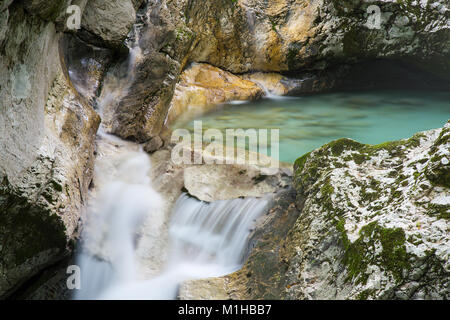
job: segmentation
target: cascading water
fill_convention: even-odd
[[[247,252],[248,238],[256,221],[267,209],[269,202],[268,198],[259,199],[255,198],[225,200],[208,203],[202,202],[183,194],[178,200],[174,208],[171,226],[169,231],[172,244],[172,251],[169,260],[168,268],[178,268],[180,264],[192,265],[193,269],[198,268],[198,277],[214,277],[233,272],[240,268]]]
[[[91,299],[100,298],[103,293],[111,287],[138,280],[136,260],[134,255],[137,229],[144,219],[151,218],[155,226],[162,226],[163,220],[161,214],[162,198],[152,189],[148,175],[150,164],[148,156],[142,152],[128,151],[123,154],[102,158],[102,165],[96,167],[96,181],[100,186],[98,194],[92,202],[83,238],[86,247],[78,260],[81,271],[81,288],[74,298],[81,299]]]
[[[136,24],[127,44],[130,50],[129,56],[122,66],[111,70],[107,75],[97,104],[102,123],[98,135],[94,182],[83,234],[83,249],[77,260],[81,273],[81,289],[75,292],[74,299],[176,299],[178,285],[185,280],[225,275],[238,269],[242,264],[248,249],[248,239],[256,219],[266,211],[270,199],[251,198],[205,203],[183,194],[175,204],[171,219],[165,214],[163,199],[152,187],[149,176],[150,158],[139,145],[122,140],[109,134],[118,103],[127,93],[135,78],[136,66],[143,54],[139,44],[140,24]],[[165,264],[158,268],[149,268],[145,264],[153,263],[147,258],[158,256]],[[148,275],[147,269],[160,270],[155,274]],[[160,245],[168,237],[169,247]],[[162,253],[164,249],[169,250],[166,260]],[[152,250],[151,254],[142,253],[143,249]],[[146,16],[139,16],[138,20],[145,22]],[[122,76],[120,69],[128,72]],[[171,220],[169,230],[165,226]]]
[[[174,207],[169,231],[170,245],[169,258],[161,274],[151,279],[146,280],[138,273],[137,260],[134,254],[136,232],[142,220],[149,214],[157,226],[162,226],[161,207],[161,197],[151,188],[147,173],[150,161],[144,153],[128,153],[119,157],[113,161],[119,164],[111,182],[106,184],[95,203],[91,212],[91,219],[84,240],[88,246],[101,253],[101,257],[95,257],[91,254],[82,254],[79,258],[79,265],[82,271],[81,289],[74,298],[79,299],[176,299],[178,285],[185,280],[221,276],[235,271],[241,266],[248,251],[248,238],[257,219],[267,210],[270,198],[261,199],[253,198],[226,200],[209,203],[202,202],[184,194],[179,198]],[[152,230],[145,230],[145,234]]]

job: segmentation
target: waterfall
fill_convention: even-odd
[[[87,220],[83,236],[84,249],[77,261],[81,271],[81,290],[76,292],[75,299],[92,299],[99,298],[109,287],[138,280],[135,255],[136,235],[140,224],[146,219],[151,218],[155,226],[154,230],[146,230],[156,234],[161,228],[165,218],[161,216],[162,198],[152,189],[148,173],[150,166],[150,161],[145,152],[127,151],[121,153],[101,158],[102,165],[97,166],[95,183],[99,185],[98,191],[89,207]]]
[[[139,275],[135,253],[135,235],[141,221],[148,215],[160,227],[164,218],[160,216],[161,198],[151,187],[147,177],[149,166],[149,160],[144,153],[127,153],[125,157],[121,156],[121,163],[114,174],[114,178],[101,190],[91,212],[91,222],[88,226],[84,241],[89,249],[93,247],[99,257],[87,252],[81,254],[78,260],[82,275],[81,288],[76,294],[75,299],[176,299],[178,285],[185,280],[222,276],[237,270],[241,267],[248,252],[248,240],[257,219],[266,212],[270,201],[269,197],[261,199],[253,198],[226,200],[207,203],[182,194],[173,208],[169,231],[170,250],[168,261],[160,274],[150,279],[144,279]],[[152,232],[152,230],[144,230],[144,235]]]
[[[171,225],[169,230],[172,243],[172,250],[169,262],[169,267],[175,267],[181,263],[196,265],[200,268],[207,265],[206,271],[199,276],[208,277],[218,276],[233,272],[240,268],[247,252],[247,240],[256,221],[267,208],[269,200],[253,198],[225,200],[208,203],[202,202],[183,194],[178,200],[174,207]]]
[[[119,102],[128,92],[136,76],[136,67],[144,54],[139,45],[140,30],[148,17],[140,16],[141,23],[135,26],[127,41],[130,53],[126,61],[121,65],[109,71],[104,81],[102,91],[97,101],[98,110],[102,118],[102,123],[97,136],[97,153],[94,178],[94,187],[90,195],[88,211],[82,236],[82,249],[76,260],[81,272],[81,289],[75,292],[74,299],[176,299],[178,285],[185,280],[221,276],[239,269],[243,262],[248,250],[248,238],[257,218],[267,210],[269,199],[238,199],[205,203],[183,194],[176,202],[170,219],[165,216],[163,199],[153,188],[149,177],[150,163],[149,157],[139,145],[122,140],[107,133],[111,130],[115,113]],[[145,240],[145,250],[159,256],[162,246],[157,247],[168,233],[169,242],[167,260],[158,274],[149,276],[144,273],[146,260],[141,259],[136,250],[140,241]],[[169,230],[164,226],[169,223]]]

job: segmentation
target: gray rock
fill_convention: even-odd
[[[94,139],[100,119],[91,107],[82,103],[67,78],[67,70],[59,55],[59,41],[62,35],[57,32],[54,23],[44,20],[38,15],[31,15],[17,2],[8,7],[9,15],[6,38],[0,44],[0,134],[0,231],[1,254],[0,263],[0,297],[6,297],[27,280],[70,253],[70,243],[77,235],[78,221],[82,212],[82,207],[92,175]]]
[[[99,38],[106,45],[117,47],[121,45],[131,29],[136,19],[136,13],[135,8],[131,0],[89,0],[83,12],[81,27],[85,29]]]
[[[450,121],[444,128],[420,133],[409,139],[386,143],[376,146],[364,145],[348,139],[334,141],[298,159],[295,164],[294,185],[297,193],[295,203],[283,205],[292,212],[287,216],[295,220],[282,220],[273,228],[284,230],[281,237],[273,237],[273,229],[259,228],[264,240],[257,242],[242,270],[218,279],[183,284],[183,297],[193,298],[205,295],[205,290],[213,296],[223,297],[224,287],[230,299],[238,299],[449,299],[449,271],[448,249],[450,245],[448,214],[450,208],[449,195],[448,160],[450,145]],[[430,169],[435,174],[428,174]]]
[[[158,150],[162,147],[164,143],[162,139],[158,136],[157,136],[153,138],[148,142],[144,145],[144,151],[148,153],[152,153]]]

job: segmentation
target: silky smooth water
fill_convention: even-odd
[[[293,162],[299,157],[333,140],[345,137],[353,139],[365,144],[378,144],[387,141],[408,138],[417,132],[442,127],[450,117],[450,92],[425,92],[390,91],[372,92],[324,94],[294,98],[273,98],[245,103],[235,102],[217,107],[216,109],[201,116],[197,116],[195,120],[202,120],[203,129],[215,128],[220,130],[241,128],[246,129],[252,128],[259,129],[280,129],[280,161]],[[193,120],[188,122],[180,120],[173,127],[193,130]]]
[[[165,216],[163,209],[163,198],[155,190],[148,175],[151,163],[147,154],[138,146],[101,132],[99,137],[93,189],[89,200],[88,213],[83,232],[83,247],[77,258],[77,264],[81,270],[80,288],[74,292],[74,299],[176,299],[179,284],[187,280],[221,276],[239,270],[248,251],[249,237],[257,219],[267,211],[272,197],[223,200],[207,203],[182,194],[175,204],[170,217]],[[168,232],[168,257],[158,274],[148,277],[143,273],[145,260],[140,259],[137,249],[139,241],[160,241]],[[166,231],[165,222],[170,226]],[[144,221],[152,222],[145,225]],[[146,249],[156,248],[151,246]]]

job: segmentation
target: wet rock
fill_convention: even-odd
[[[0,273],[0,297],[6,297],[33,276],[70,253],[70,243],[77,235],[78,223],[92,173],[94,138],[100,119],[93,109],[82,102],[68,80],[67,70],[59,55],[59,42],[62,35],[56,31],[54,23],[29,14],[20,3],[15,2],[8,7],[9,14],[6,37],[1,44],[0,71],[0,140],[0,239],[1,244]]]
[[[187,116],[188,111],[192,113],[201,113],[218,104],[235,100],[239,101],[254,100],[260,98],[263,94],[263,90],[253,82],[244,80],[240,77],[212,66],[205,64],[193,64],[182,73],[175,89],[175,93],[171,103],[167,118],[166,125],[170,125],[178,116],[183,115]]]
[[[152,153],[160,149],[164,144],[163,140],[158,136],[157,136],[153,138],[148,142],[144,145],[144,151],[148,153]]]
[[[186,26],[182,18],[182,10],[176,3],[165,1],[151,2],[139,11],[138,16],[137,27],[131,37],[136,43],[136,49],[128,59],[112,67],[110,78],[113,84],[117,79],[126,78],[122,86],[108,86],[108,76],[101,97],[109,97],[120,89],[122,93],[115,97],[113,103],[105,103],[107,109],[105,113],[109,115],[106,120],[110,125],[108,131],[123,138],[143,142],[147,141],[161,132],[173,94],[174,88],[185,62],[185,57],[193,40],[193,34]],[[128,76],[124,76],[124,71]]]
[[[88,104],[92,106],[96,106],[96,99],[99,93],[104,76],[108,68],[112,62],[117,57],[117,53],[110,49],[96,46],[85,42],[76,36],[71,34],[66,34],[62,37],[61,44],[62,52],[67,67],[70,80],[75,89],[82,99]]]
[[[206,289],[213,297],[216,293],[222,296],[224,287],[229,298],[240,299],[448,299],[449,272],[448,249],[450,242],[448,231],[449,189],[447,183],[449,140],[449,122],[444,128],[420,133],[409,139],[385,143],[377,146],[364,145],[350,139],[343,139],[332,142],[296,160],[293,186],[296,190],[295,201],[285,203],[290,213],[284,216],[290,220],[285,220],[274,230],[282,229],[284,236],[273,238],[273,231],[261,229],[263,240],[258,241],[242,270],[214,281],[196,281],[190,288],[188,283],[182,288],[188,298],[197,297],[196,290],[203,296]]]

